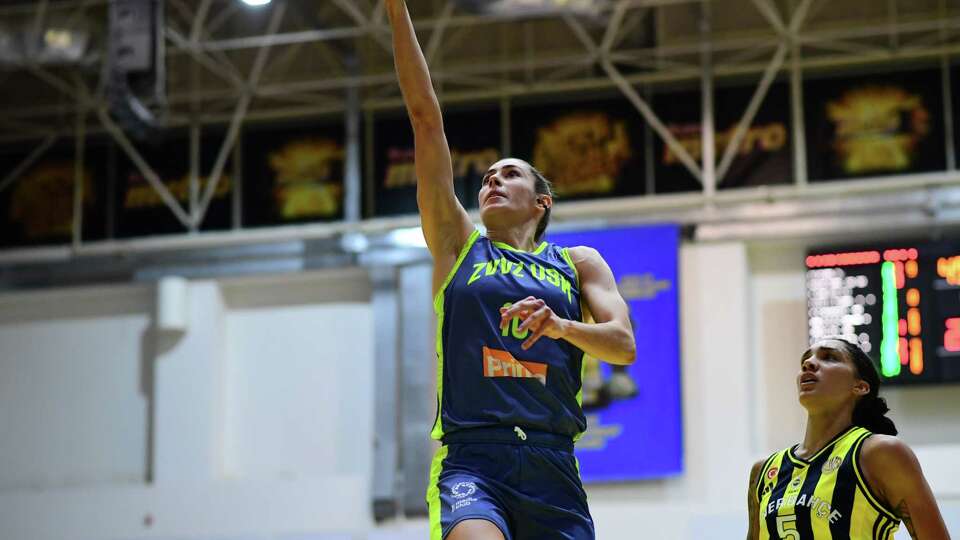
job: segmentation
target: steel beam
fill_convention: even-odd
[[[344,116],[345,134],[344,185],[344,220],[349,221],[359,221],[361,217],[361,192],[362,188],[361,161],[360,119],[363,113],[360,104],[359,90],[355,88],[347,89],[346,104]]]
[[[356,23],[360,27],[365,29],[370,37],[386,50],[392,53],[392,43],[385,38],[385,34],[374,31],[372,23],[355,3],[355,0],[333,0],[333,3],[350,16]]]
[[[433,66],[436,55],[439,50],[444,34],[451,19],[455,5],[453,2],[446,2],[440,15],[438,20],[438,24],[432,30],[425,52],[425,58],[429,66]],[[390,49],[392,54],[392,45]]]
[[[610,52],[616,40],[623,23],[624,17],[628,9],[627,1],[621,0],[615,5],[603,37],[599,46],[601,53],[606,54]]]
[[[610,61],[602,60],[602,66],[608,76],[627,98],[638,110],[647,122],[675,154],[680,161],[694,177],[699,180],[703,177],[697,164],[686,150],[676,139],[670,131],[664,126],[655,113],[646,102]]]
[[[717,186],[715,148],[714,77],[712,61],[712,53],[709,43],[709,38],[711,30],[711,4],[706,0],[701,5],[701,18],[700,22],[701,40],[701,113],[701,169],[702,175],[699,179],[702,185],[704,195],[709,205],[716,192]]]
[[[57,139],[59,135],[49,135],[29,154],[0,181],[0,192],[2,192],[16,180],[47,151],[50,147]]]
[[[374,10],[373,20],[369,26],[355,26],[292,32],[273,35],[261,35],[210,41],[202,44],[202,50],[227,50],[259,47],[265,44],[290,44],[305,41],[317,41],[354,38],[364,36],[370,33],[387,33],[390,29],[383,26],[381,10]],[[504,21],[517,21],[516,17],[508,14],[494,14],[464,15],[453,17],[446,21],[441,17],[413,21],[417,29],[432,30],[439,26],[471,27],[480,24],[492,24]],[[624,0],[627,8],[640,8],[657,6],[695,3],[702,0]]]
[[[779,12],[776,7],[770,0],[751,0],[760,13],[764,16],[774,29],[778,33],[782,34],[786,32],[786,27],[784,24]]]
[[[794,181],[798,186],[803,187],[807,185],[808,180],[807,176],[805,126],[803,110],[803,87],[801,61],[801,47],[795,39],[791,38],[790,94],[793,149],[793,163]]]
[[[189,126],[189,211],[191,216],[196,216],[199,210],[199,198],[200,180],[199,175],[200,163],[200,125],[195,117]],[[197,221],[192,221],[190,228],[191,232],[195,232],[199,229]]]
[[[803,24],[812,0],[803,0],[792,17],[787,31],[788,35],[784,37],[785,41],[780,45],[762,77],[750,101],[744,114],[741,118],[736,127],[733,135],[728,143],[716,174],[718,183],[722,181],[730,166],[743,139],[771,85],[776,75],[780,71],[786,56],[790,36],[796,35]]]
[[[945,55],[941,58],[942,88],[942,92],[944,107],[944,141],[946,153],[947,170],[957,170],[957,161],[956,150],[954,144],[954,136],[956,127],[954,123],[953,104],[953,90],[954,82],[952,79],[952,73],[949,56]]]
[[[714,198],[716,209],[704,211],[705,196],[696,192],[655,196],[640,196],[601,200],[567,202],[557,207],[555,217],[559,226],[585,220],[596,220],[599,215],[607,223],[639,223],[668,220],[683,223],[706,224],[752,217],[754,228],[765,219],[807,215],[812,210],[823,209],[824,200],[832,201],[829,212],[835,213],[846,203],[853,201],[863,204],[866,196],[891,195],[902,207],[904,198],[926,200],[927,194],[923,191],[941,188],[956,188],[960,183],[960,173],[954,171],[889,177],[882,177],[835,181],[813,184],[804,189],[794,185],[769,186],[718,192]],[[198,249],[334,237],[347,232],[357,232],[370,235],[384,233],[399,228],[418,227],[419,219],[415,214],[354,222],[320,223],[238,231],[221,231],[205,232],[194,235],[177,235],[86,243],[74,252],[61,248],[35,248],[0,252],[0,264],[16,264],[34,261],[65,260],[72,257],[113,256],[190,249]],[[770,204],[771,200],[796,203],[793,209]],[[478,216],[475,210],[470,217],[475,220]]]
[[[697,179],[702,181],[702,172],[689,154],[663,124],[652,109],[627,80],[623,76],[610,60],[600,53],[599,48],[582,26],[570,13],[564,12],[563,17],[568,26],[573,29],[578,38],[587,49],[591,58],[600,58],[602,66],[608,76],[634,106],[638,109],[641,114],[676,155],[681,162]]]
[[[98,110],[98,116],[102,124],[107,130],[144,177],[183,226],[189,229],[192,221],[188,215],[157,174],[144,159],[122,131],[110,118],[104,106]]]
[[[203,27],[211,5],[213,0],[201,0],[199,5],[197,8],[193,19],[189,38],[191,43],[197,43],[201,38]]]
[[[246,84],[251,90],[244,93],[234,112],[226,135],[219,152],[209,179],[208,180],[196,214],[192,215],[192,221],[197,227],[201,224],[207,209],[214,195],[216,187],[219,182],[230,151],[239,133],[240,125],[246,113],[253,96],[253,91],[257,86],[271,47],[270,45],[264,45],[258,50]],[[268,26],[268,34],[275,33],[279,27],[285,11],[286,4],[280,2],[273,9]]]
[[[173,28],[169,26],[164,31],[166,36],[174,46],[181,50],[187,51],[194,60],[203,66],[209,71],[238,89],[243,89],[246,84],[235,72],[227,67],[231,65],[214,59],[204,53],[194,44],[189,41]]]
[[[74,182],[72,224],[71,233],[73,249],[79,248],[82,242],[84,180],[86,130],[86,116],[79,107],[76,119],[74,138]]]
[[[787,47],[784,43],[780,45],[776,52],[753,94],[749,103],[725,149],[716,173],[718,183],[722,182],[732,163],[743,139],[771,85],[782,66],[786,57]]]

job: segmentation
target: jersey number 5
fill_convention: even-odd
[[[800,534],[797,529],[796,522],[797,517],[794,513],[789,515],[777,516],[776,520],[778,537],[782,540],[800,540]]]

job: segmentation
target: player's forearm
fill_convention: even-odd
[[[634,362],[636,354],[635,340],[632,332],[616,321],[611,321],[603,323],[584,323],[576,321],[567,321],[565,326],[563,339],[576,346],[592,357],[617,365],[629,365]]]
[[[420,125],[439,125],[442,121],[441,112],[438,101],[434,92],[427,64],[419,44],[404,0],[386,0],[386,6],[393,33],[393,45],[395,66],[404,102],[415,129]]]

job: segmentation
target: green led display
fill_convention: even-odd
[[[880,360],[882,374],[887,377],[893,377],[899,375],[901,368],[898,346],[899,334],[898,329],[899,315],[896,283],[895,264],[889,261],[883,263],[881,267],[882,295],[882,334]]]

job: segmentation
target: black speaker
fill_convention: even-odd
[[[124,72],[137,72],[148,71],[155,65],[154,50],[157,38],[155,13],[156,0],[115,0],[110,3],[109,16],[110,25],[109,36],[109,54],[112,68]]]
[[[163,0],[114,0],[110,2],[106,84],[106,97],[110,115],[125,132],[139,140],[147,139],[156,134],[158,127],[157,116],[165,107],[165,73],[163,23]]]

